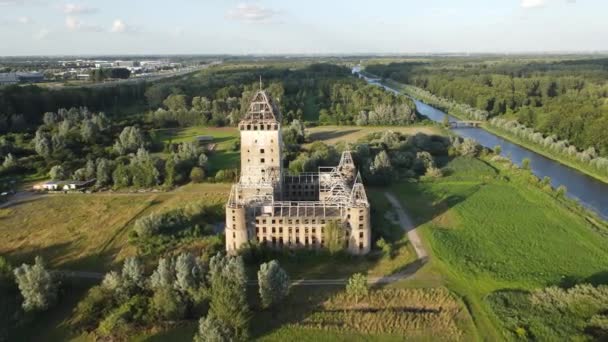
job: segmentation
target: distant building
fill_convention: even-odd
[[[118,67],[123,67],[128,68],[137,66],[135,61],[122,61],[118,60],[113,63],[113,66]]]
[[[19,79],[17,77],[15,73],[0,73],[0,85],[8,85],[15,84],[19,83]]]
[[[94,178],[89,180],[83,181],[74,180],[60,181],[49,181],[41,183],[35,184],[33,187],[34,190],[41,191],[60,191],[81,190],[93,185],[97,181]]]
[[[44,81],[44,74],[40,72],[18,72],[16,73],[17,77],[21,83],[35,83]]]
[[[15,73],[0,73],[0,85],[7,85],[21,83],[35,83],[44,81],[44,74],[37,72],[17,72]]]
[[[113,67],[113,63],[105,61],[95,61],[94,65],[96,69],[103,68],[109,68]]]

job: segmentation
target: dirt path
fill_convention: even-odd
[[[428,254],[416,229],[412,221],[406,213],[402,206],[400,202],[394,194],[385,191],[385,195],[393,207],[397,212],[400,224],[407,233],[408,239],[412,244],[419,260],[424,260],[428,258]]]
[[[428,254],[412,221],[406,213],[396,196],[386,191],[385,195],[397,213],[401,227],[406,233],[415,250],[417,256],[417,260],[398,273],[389,276],[379,277],[368,277],[368,284],[372,285],[377,284],[388,284],[402,280],[412,276],[425,264],[428,259]],[[290,286],[342,286],[346,284],[349,279],[343,278],[338,278],[334,279],[293,279]],[[62,270],[58,270],[56,273],[70,278],[99,279],[103,279],[104,273]],[[248,286],[257,286],[257,281],[253,280],[248,282]]]

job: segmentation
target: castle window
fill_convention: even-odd
[[[265,163],[265,159],[263,158],[261,158],[260,161],[261,163]]]
[[[363,239],[361,238],[365,237],[363,236],[363,232],[360,232],[359,234],[359,238]]]
[[[283,233],[283,229],[281,226],[279,229],[279,233]]]
[[[363,221],[361,220],[363,220],[363,216],[359,216],[359,220]]]
[[[272,220],[272,224],[275,224],[275,220],[273,218]]]
[[[349,213],[347,216],[347,219],[350,219],[351,217],[351,216]]]
[[[359,224],[359,229],[363,229],[363,224]]]
[[[278,125],[275,124],[274,127],[275,130],[278,129]]]
[[[276,231],[275,227],[272,227],[272,233],[275,233]]]
[[[262,230],[265,235],[266,232],[266,227],[263,227]]]
[[[298,234],[299,234],[299,228],[296,228],[295,233]]]
[[[247,129],[250,130],[251,129],[251,125],[247,125]]]
[[[267,130],[271,130],[271,125],[267,125]]]
[[[314,228],[312,228],[312,233],[315,234],[316,233],[316,229]]]
[[[255,230],[257,234],[258,232],[259,234],[259,229],[257,226]]]
[[[359,249],[362,250],[363,248],[363,244],[361,241],[359,244]]]
[[[265,153],[264,149],[260,149],[260,153]]]
[[[256,224],[259,224],[260,223],[259,219],[256,219]]]
[[[235,210],[232,210],[233,215],[235,212]]]

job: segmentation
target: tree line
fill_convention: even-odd
[[[602,156],[608,155],[608,143],[604,133],[608,128],[608,74],[606,70],[608,59],[590,59],[535,62],[525,60],[518,62],[507,60],[491,60],[475,61],[456,59],[432,61],[428,63],[394,63],[386,65],[371,65],[365,69],[371,73],[420,87],[438,96],[453,100],[487,113],[488,118],[505,116],[517,118],[519,122],[547,136],[555,135],[559,140],[566,140],[582,151],[592,147]]]

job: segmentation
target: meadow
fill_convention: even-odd
[[[36,255],[42,256],[52,267],[73,270],[96,271],[105,271],[114,267],[127,257],[136,254],[135,248],[128,243],[128,233],[135,220],[150,213],[183,206],[189,202],[204,200],[212,202],[227,200],[229,184],[188,184],[173,191],[160,193],[110,193],[37,195],[25,203],[0,209],[0,233],[3,237],[0,241],[0,254],[4,255],[14,264],[32,261]]]
[[[493,311],[486,297],[496,291],[508,289],[523,291],[554,285],[566,286],[592,279],[606,283],[605,262],[608,258],[607,232],[604,226],[597,227],[585,219],[584,215],[564,204],[552,191],[542,190],[532,181],[528,171],[515,169],[484,160],[457,158],[449,163],[444,169],[447,176],[438,180],[401,184],[396,191],[410,214],[416,221],[432,256],[429,265],[421,272],[420,277],[440,274],[446,286],[463,298],[470,310],[482,338],[499,339],[515,335],[514,331],[501,331],[502,322]]]
[[[335,144],[339,142],[356,142],[370,134],[389,130],[406,134],[411,135],[418,133],[422,133],[430,135],[437,134],[441,134],[441,130],[439,127],[431,126],[409,126],[405,127],[401,126],[341,126],[329,125],[327,126],[319,126],[308,128],[306,131],[311,142],[317,141],[321,141],[327,144]]]
[[[214,127],[194,126],[185,128],[176,128],[158,129],[153,131],[152,135],[155,142],[162,142],[166,144],[171,143],[178,143],[195,141],[198,136],[212,136],[214,139],[212,143],[217,145],[214,151],[208,154],[209,173],[213,175],[217,170],[238,168],[240,163],[240,155],[239,151],[233,149],[234,144],[238,141],[238,130],[233,127]]]

